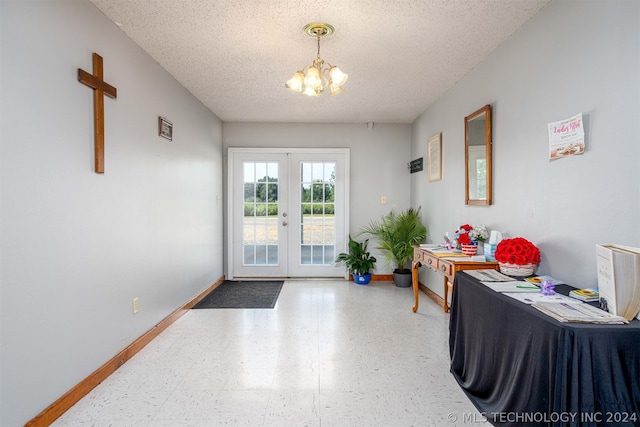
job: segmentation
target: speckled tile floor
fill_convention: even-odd
[[[456,383],[449,371],[448,340],[449,315],[422,293],[419,312],[412,313],[413,295],[411,288],[398,288],[387,282],[373,282],[364,286],[344,281],[286,281],[274,309],[201,309],[188,312],[55,422],[54,427],[139,427],[281,426],[445,426],[482,425],[482,418]]]

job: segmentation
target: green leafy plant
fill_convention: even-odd
[[[340,253],[336,259],[336,263],[343,263],[351,274],[364,275],[368,274],[369,272],[374,266],[377,260],[367,251],[368,239],[361,242],[355,241],[349,235],[349,253]]]
[[[407,266],[413,257],[414,246],[424,242],[427,236],[427,230],[422,221],[421,214],[421,207],[416,209],[410,208],[398,213],[393,210],[379,220],[371,221],[368,226],[364,227],[361,234],[366,234],[376,238],[379,245],[377,249],[384,251],[385,259],[390,266],[394,267],[398,270],[408,270]]]

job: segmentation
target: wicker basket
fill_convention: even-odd
[[[499,267],[501,272],[506,275],[516,277],[527,277],[532,275],[536,266],[535,264],[530,264],[520,265],[505,263],[499,263]]]

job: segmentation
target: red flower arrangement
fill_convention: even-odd
[[[463,233],[458,236],[458,243],[461,244],[471,244],[471,240],[468,234],[469,233]]]
[[[469,232],[474,229],[473,228],[472,226],[468,224],[464,224],[459,227],[455,234],[457,239],[458,244],[467,244],[465,245],[473,244],[471,239],[469,235]]]
[[[515,238],[506,239],[499,242],[495,252],[495,259],[500,263],[520,265],[537,264],[540,262],[540,252],[538,248],[529,241],[520,237]]]

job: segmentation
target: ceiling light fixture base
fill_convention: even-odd
[[[310,23],[304,26],[302,30],[304,34],[313,38],[324,38],[330,36],[335,31],[333,26],[329,24],[324,23],[320,23],[314,22],[316,23]]]

